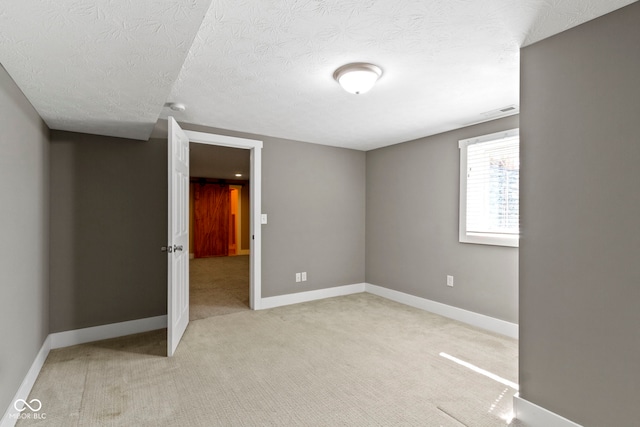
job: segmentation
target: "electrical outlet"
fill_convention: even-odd
[[[302,272],[301,275],[301,280],[304,281],[302,282],[307,281],[307,274],[306,272]]]
[[[301,282],[301,273],[297,273],[296,272],[295,277],[296,282]]]
[[[454,277],[450,275],[447,275],[447,286],[452,287],[454,286]]]

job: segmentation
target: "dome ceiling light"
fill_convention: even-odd
[[[371,89],[382,75],[382,71],[378,66],[367,63],[352,63],[339,67],[334,73],[333,77],[342,87],[346,91],[353,94],[361,94],[365,93]]]

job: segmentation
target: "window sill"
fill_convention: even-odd
[[[496,234],[485,234],[467,233],[459,237],[460,243],[465,243],[478,244],[498,246],[513,247],[519,247],[519,236],[508,236]]]

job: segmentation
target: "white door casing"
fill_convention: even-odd
[[[189,189],[189,138],[177,123],[173,117],[169,117],[168,142],[168,243],[167,249],[168,263],[168,317],[167,340],[167,356],[172,357],[189,323]]]
[[[250,268],[250,308],[256,310],[261,309],[261,225],[260,219],[261,213],[261,176],[262,154],[263,141],[257,140],[214,134],[186,130],[185,132],[190,142],[250,150]]]

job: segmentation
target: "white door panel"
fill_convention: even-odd
[[[189,322],[189,198],[189,138],[173,118],[169,116],[168,149],[168,248],[168,313],[167,356],[173,356]]]

